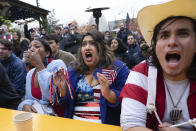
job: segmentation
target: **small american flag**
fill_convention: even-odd
[[[108,80],[111,86],[112,83],[115,79],[117,75],[116,71],[113,69],[107,68],[109,69],[104,68],[106,69],[102,69],[102,73]]]

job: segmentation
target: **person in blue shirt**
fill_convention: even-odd
[[[128,50],[129,60],[132,64],[131,67],[132,68],[139,63],[144,60],[142,55],[142,51],[138,43],[137,44],[136,36],[133,34],[129,34],[127,37]]]
[[[13,109],[17,109],[17,107],[21,100],[20,96],[18,95],[12,87],[8,77],[2,64],[0,62],[0,101],[1,99],[0,103],[0,107],[3,108]]]
[[[127,40],[128,34],[132,34],[132,32],[128,29],[125,27],[124,23],[120,23],[119,27],[120,25],[120,29],[117,34],[117,38],[121,39],[123,43],[127,45],[128,47],[127,42]]]
[[[8,74],[9,79],[11,82],[12,86],[21,97],[22,98],[24,96],[25,90],[26,75],[27,73],[25,65],[20,58],[16,57],[12,50],[13,50],[13,43],[8,40],[4,39],[0,39],[0,60],[5,69],[7,74]]]

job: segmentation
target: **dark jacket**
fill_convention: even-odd
[[[30,32],[28,29],[28,25],[26,23],[24,26],[24,35],[26,39],[27,37],[30,41],[31,37]]]
[[[113,51],[115,56],[118,60],[120,60],[125,63],[127,64],[125,65],[127,65],[129,69],[131,69],[133,64],[130,62],[133,62],[129,60],[128,49],[125,43],[123,43],[119,38],[115,39],[118,41],[118,48],[117,49]],[[109,46],[111,47],[111,44],[113,39],[112,38],[109,42]]]
[[[138,64],[143,60],[142,52],[140,47],[136,42],[135,44],[130,46],[129,44],[128,49],[129,60],[130,60],[132,64],[132,68],[133,67]]]
[[[132,33],[130,32],[132,31],[127,30],[129,29],[125,29],[122,31],[120,30],[117,34],[117,38],[121,39],[123,43],[127,44],[127,35]]]
[[[2,64],[0,62],[0,107],[5,108],[13,109],[17,109],[18,104],[22,101],[21,100],[20,96],[18,96],[14,89],[11,86],[11,84],[7,75]]]
[[[22,47],[18,48],[15,47],[13,51],[15,55],[21,59],[23,58],[23,55],[24,51],[28,50],[28,42],[26,40],[22,40],[20,44],[21,46]]]
[[[114,52],[115,57],[119,60],[120,60],[125,63],[128,67],[130,70],[132,68],[132,64],[130,60],[129,61],[129,57],[128,52],[116,53]]]
[[[100,99],[100,107],[101,119],[102,123],[107,124],[116,125],[120,125],[120,119],[121,107],[121,103],[119,100],[119,99],[117,100],[117,104],[110,104],[101,94]],[[111,85],[110,84],[110,89],[115,92],[118,99],[119,97],[121,90],[125,83],[129,73],[128,67],[122,62],[118,60],[117,59],[114,63],[114,69],[117,73],[117,75],[115,79]],[[66,109],[65,108],[65,113],[64,117],[68,118],[72,118],[74,109],[75,99],[71,99],[69,92],[67,88],[67,92],[65,97],[60,100],[61,101],[60,103],[64,105]],[[74,96],[75,97],[74,93],[77,86],[77,84],[80,79],[80,74],[79,74],[72,68],[68,68],[69,76],[69,80],[72,87],[73,88],[72,93]],[[98,72],[102,73],[102,69],[100,68],[93,73],[95,76],[97,72]],[[95,78],[97,78],[96,75]]]
[[[73,35],[71,34],[70,34],[66,37],[63,38],[60,42],[60,49],[65,51],[70,52],[73,54],[76,54],[79,47],[80,42],[82,38],[82,34],[81,34],[77,32]]]
[[[7,74],[8,74],[9,80],[11,81],[13,89],[14,88],[20,95],[20,93],[24,95],[25,89],[26,75],[27,73],[25,65],[18,57],[17,58],[13,52],[10,57],[7,59],[2,61],[2,63],[5,69]]]

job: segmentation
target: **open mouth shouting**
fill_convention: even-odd
[[[83,59],[85,63],[88,67],[93,67],[94,68],[97,64],[99,60],[98,55],[96,52],[97,51],[90,50],[86,50],[88,51],[84,51],[83,55]]]
[[[86,53],[85,51],[85,56],[86,62],[92,62],[93,60],[93,56],[91,52],[87,51]]]
[[[174,51],[176,52],[171,52],[173,51],[169,52],[168,52],[165,57],[167,63],[169,67],[173,68],[177,67],[180,63],[181,59],[181,56],[180,52]]]

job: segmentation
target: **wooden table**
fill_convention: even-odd
[[[43,115],[40,114],[32,113],[33,117],[33,131],[122,131],[120,127],[119,126],[115,126],[103,124],[94,123],[76,120],[63,118],[59,117]],[[3,108],[0,108],[0,131],[16,131],[15,125],[13,121],[13,117],[17,114],[22,113],[21,111],[12,110]]]

